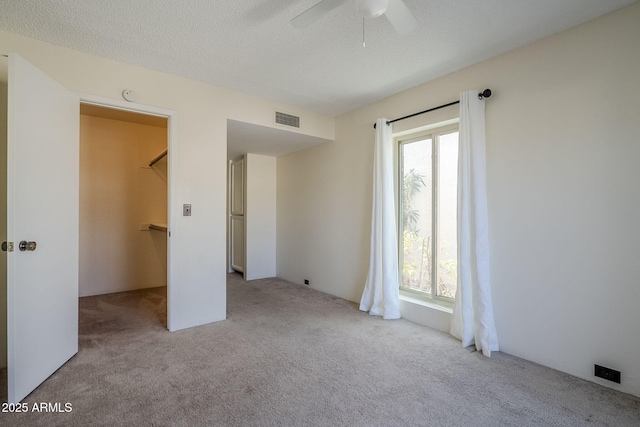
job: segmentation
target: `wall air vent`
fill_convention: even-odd
[[[275,119],[276,123],[288,126],[290,126],[298,128],[300,127],[300,117],[295,116],[276,111],[275,114]]]

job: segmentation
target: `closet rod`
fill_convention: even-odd
[[[392,120],[386,122],[387,125],[399,121],[419,115],[447,107],[454,105],[459,104],[459,100],[452,102],[435,107],[422,111],[409,115]],[[480,93],[479,92],[478,98],[481,99],[490,97],[492,93],[490,89],[486,89]],[[373,127],[376,128],[376,124],[374,123]]]
[[[150,161],[149,166],[150,167],[160,160],[168,154],[168,149],[165,149],[165,150],[152,160]]]

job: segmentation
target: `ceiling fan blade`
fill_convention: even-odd
[[[291,20],[290,22],[293,27],[302,29],[308,27],[314,23],[327,13],[337,7],[349,0],[323,0],[305,11]]]
[[[389,0],[385,15],[394,28],[400,35],[404,35],[416,28],[418,21],[402,0]]]

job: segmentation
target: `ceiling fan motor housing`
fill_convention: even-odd
[[[357,8],[360,14],[365,17],[375,18],[381,16],[386,10],[388,6],[388,0],[355,0]]]

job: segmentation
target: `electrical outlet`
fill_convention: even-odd
[[[605,367],[595,364],[595,368],[594,372],[595,376],[620,384],[621,382],[621,372]]]
[[[191,216],[192,211],[191,204],[183,204],[183,216]]]
[[[308,279],[304,279],[304,284],[306,285],[310,285],[310,281]]]

